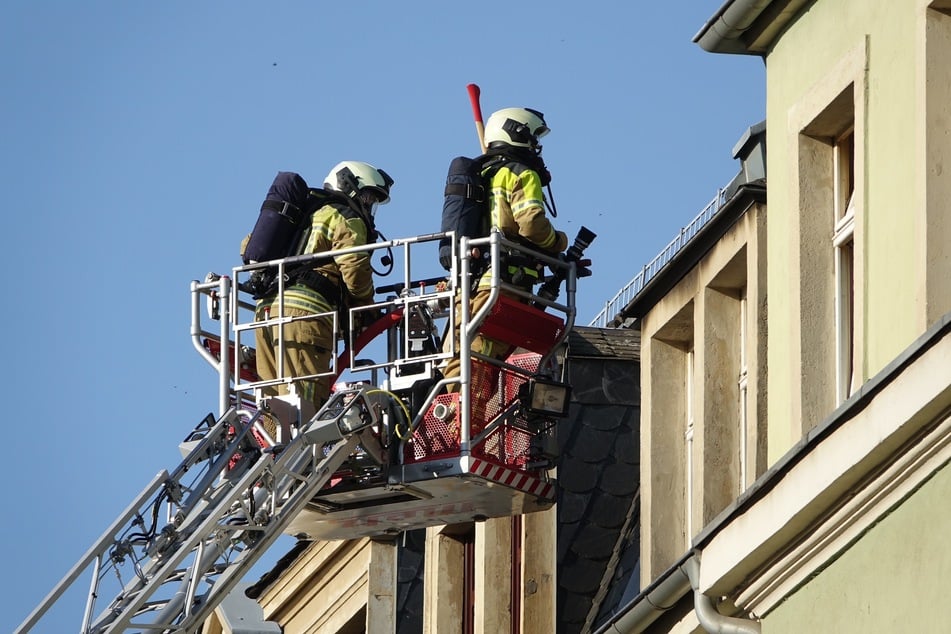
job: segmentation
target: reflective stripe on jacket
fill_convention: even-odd
[[[325,205],[313,213],[307,239],[301,254],[322,253],[367,245],[367,228],[361,218],[340,212],[347,209],[344,205],[334,203]],[[330,260],[320,260],[314,270],[345,292],[344,301],[349,306],[358,306],[373,303],[373,282],[369,251],[336,256]],[[283,305],[315,313],[330,312],[337,308],[338,298],[324,296],[306,285],[296,284],[285,288]],[[265,308],[269,309],[272,318],[278,315],[276,297],[266,298],[259,303],[257,312],[262,313]]]
[[[511,161],[503,164],[492,176],[489,183],[490,195],[490,210],[492,226],[499,228],[506,237],[514,241],[519,237],[533,244],[540,250],[556,253],[565,250],[568,245],[567,235],[555,229],[546,215],[542,182],[538,173],[521,163]],[[525,273],[537,278],[539,272],[526,267]],[[483,276],[479,287],[489,286],[488,276]],[[515,271],[509,270],[509,275]]]
[[[518,162],[507,162],[495,172],[490,181],[491,211],[492,226],[500,228],[506,237],[512,238],[520,236],[537,246],[541,251],[560,252],[568,247],[567,235],[555,230],[545,213],[544,196],[540,177],[537,172]]]

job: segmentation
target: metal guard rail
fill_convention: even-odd
[[[234,370],[241,364],[238,356],[245,345],[240,336],[267,322],[253,322],[254,303],[241,298],[240,282],[255,270],[276,265],[283,274],[285,267],[306,262],[317,262],[346,254],[391,249],[401,252],[400,284],[408,293],[378,301],[368,307],[355,308],[350,311],[386,308],[394,310],[392,328],[402,317],[401,309],[416,303],[425,304],[442,301],[447,307],[457,295],[467,305],[469,286],[458,282],[467,278],[469,263],[469,245],[487,248],[491,255],[494,285],[498,289],[500,252],[503,248],[532,255],[553,269],[564,272],[564,301],[550,300],[516,290],[503,283],[510,292],[531,298],[539,307],[562,315],[566,323],[563,339],[576,319],[576,265],[506,240],[498,231],[488,237],[474,240],[458,239],[453,232],[442,232],[323,253],[234,267],[230,274],[204,283],[193,281],[191,290],[192,312],[191,337],[197,351],[219,374],[219,409],[225,412],[239,393],[252,400],[251,391],[264,385],[290,381],[300,377],[282,375],[275,381],[243,382]],[[337,377],[343,368],[362,373],[391,368],[398,363],[428,361],[437,362],[455,355],[461,355],[464,369],[468,365],[469,349],[468,341],[457,350],[455,345],[430,355],[390,358],[383,362],[356,368],[353,363],[360,346],[351,336],[342,342],[344,351],[334,358],[333,366],[327,374]],[[436,247],[443,237],[453,238],[453,270],[444,274],[449,287],[439,292],[419,289],[413,268],[426,268],[426,262],[435,261],[435,255],[425,258],[413,257],[411,251],[424,246]],[[442,332],[451,332],[457,320],[453,310],[432,315],[443,327]],[[201,308],[201,298],[215,297],[221,314],[210,319]],[[222,358],[215,358],[201,343],[206,336],[228,344],[221,344]],[[464,330],[475,330],[485,316],[484,312],[478,315],[465,315],[462,319]],[[251,314],[250,321],[242,321],[240,313]],[[284,294],[283,282],[279,285],[278,298]],[[230,363],[226,361],[224,351],[230,350]],[[268,321],[283,321],[289,319],[279,316]],[[547,360],[556,350],[551,350],[542,361]]]
[[[720,188],[716,195],[692,221],[685,226],[667,245],[663,250],[649,262],[623,287],[607,302],[604,307],[590,322],[588,326],[606,328],[611,320],[620,313],[667,264],[694,238],[705,225],[717,215],[726,201],[726,188]]]

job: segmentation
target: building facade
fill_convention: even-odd
[[[751,205],[713,244],[689,244],[683,263],[672,262],[661,289],[637,297],[621,313],[642,335],[642,452],[642,499],[641,594],[613,615],[598,631],[721,632],[942,632],[951,627],[951,610],[940,589],[951,557],[945,538],[951,519],[945,500],[951,492],[951,245],[951,93],[951,4],[945,0],[858,1],[738,0],[725,3],[699,32],[695,41],[709,52],[762,55],[767,69],[768,222],[764,206]]]

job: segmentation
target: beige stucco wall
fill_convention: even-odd
[[[951,0],[938,0],[918,18],[923,24],[918,28],[926,34],[924,44],[917,47],[916,98],[925,105],[924,117],[919,115],[916,148],[924,168],[917,171],[916,203],[919,243],[926,246],[919,251],[920,278],[927,281],[925,288],[918,290],[927,308],[922,320],[927,324],[932,323],[951,310],[951,250],[949,246],[951,231],[951,4]]]
[[[835,632],[839,634],[878,632],[945,632],[951,622],[951,607],[943,581],[951,567],[951,550],[948,546],[948,528],[951,524],[951,507],[947,504],[951,491],[951,468],[946,466],[905,502],[871,529],[852,547],[767,616],[763,623],[763,633]]]
[[[764,376],[761,365],[766,353],[763,247],[767,223],[765,206],[752,205],[701,260],[642,318],[641,358],[646,360],[641,369],[641,443],[644,459],[641,464],[642,531],[641,536],[641,579],[644,586],[688,551],[691,538],[738,496],[742,488],[765,470],[763,428],[758,428],[766,401]],[[748,309],[746,329],[749,382],[747,405],[748,418],[746,483],[741,483],[738,390],[739,291],[746,289]],[[690,512],[690,534],[685,534],[687,477],[685,429],[686,413],[686,352],[692,349],[695,355],[693,461],[692,489],[694,500]]]
[[[776,461],[810,428],[835,409],[829,391],[808,381],[834,381],[834,357],[819,350],[834,344],[833,330],[816,332],[812,323],[806,332],[800,325],[810,320],[809,304],[815,300],[815,293],[831,289],[832,270],[826,262],[819,267],[807,251],[816,245],[801,242],[803,228],[816,221],[815,214],[831,214],[831,210],[801,209],[799,130],[821,111],[823,98],[833,99],[851,81],[855,81],[857,196],[859,203],[855,236],[859,251],[856,296],[860,383],[877,372],[925,330],[920,258],[923,215],[914,210],[923,154],[916,149],[921,104],[915,88],[917,52],[922,45],[924,3],[920,0],[884,2],[850,1],[816,3],[790,27],[767,57],[767,130],[770,221],[768,231],[769,273],[769,376],[770,464]],[[819,220],[831,226],[831,215]]]
[[[315,542],[295,560],[276,582],[269,586],[259,600],[264,610],[265,619],[280,623],[285,632],[311,632],[319,634],[336,632],[355,623],[364,623],[369,583],[368,577],[372,550],[370,540],[363,538],[359,540]]]

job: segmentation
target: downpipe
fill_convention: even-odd
[[[761,634],[761,626],[759,622],[751,620],[722,615],[717,611],[712,598],[702,593],[699,587],[700,559],[698,554],[694,554],[683,564],[682,568],[687,575],[694,593],[694,605],[696,614],[701,625],[705,631],[711,634]]]

